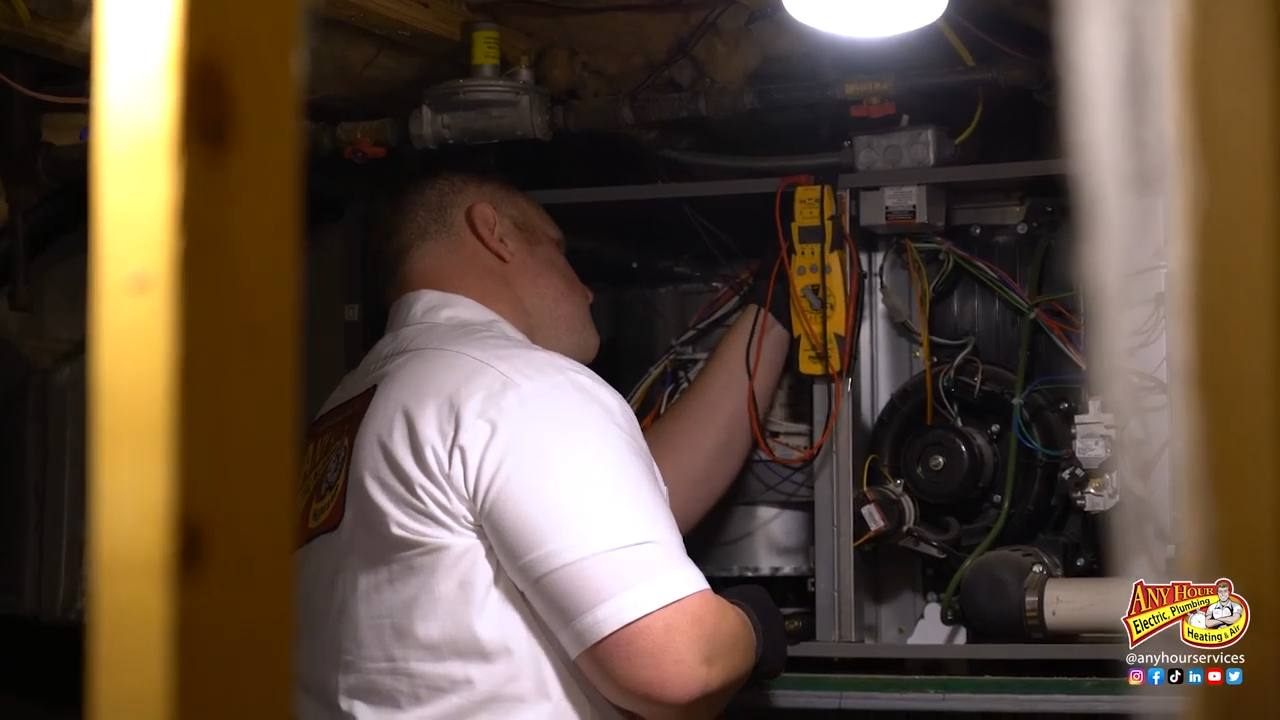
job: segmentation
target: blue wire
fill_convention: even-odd
[[[806,487],[804,480],[796,478],[802,475],[803,470],[799,469],[792,469],[786,474],[779,470],[776,463],[765,460],[756,460],[755,462],[764,465],[766,470],[780,480],[794,485],[798,487]]]
[[[1030,436],[1030,432],[1022,418],[1022,407],[1023,401],[1039,388],[1049,385],[1082,385],[1085,378],[1078,376],[1050,376],[1037,379],[1028,385],[1020,399],[1020,411],[1015,417],[1013,432],[1022,445],[1040,454],[1051,457],[1061,457],[1067,455],[1065,451],[1048,449],[1042,446]]]

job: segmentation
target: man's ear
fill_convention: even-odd
[[[509,227],[492,204],[485,202],[478,202],[470,205],[464,210],[465,222],[472,233],[483,247],[504,263],[513,261],[514,251],[509,234]]]

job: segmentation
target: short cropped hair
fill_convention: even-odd
[[[487,192],[495,195],[497,200],[508,200],[514,203],[524,194],[509,180],[496,170],[482,167],[450,167],[432,172],[409,183],[395,196],[385,210],[384,239],[382,256],[383,274],[389,285],[394,285],[402,267],[416,251],[425,246],[445,241],[458,227],[468,199],[478,192]]]

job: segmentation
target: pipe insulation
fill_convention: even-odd
[[[1125,614],[1132,596],[1133,583],[1120,578],[1106,577],[1091,578],[1049,578],[1044,585],[1041,606],[1042,623],[1047,634],[1056,635],[1114,634],[1123,631],[1122,619]]]

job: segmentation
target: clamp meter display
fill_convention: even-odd
[[[846,279],[842,243],[837,243],[838,223],[842,222],[834,191],[829,185],[804,185],[794,189],[794,215],[791,225],[790,294],[793,335],[797,341],[800,373],[812,376],[829,376],[842,371],[848,308],[848,284]]]

